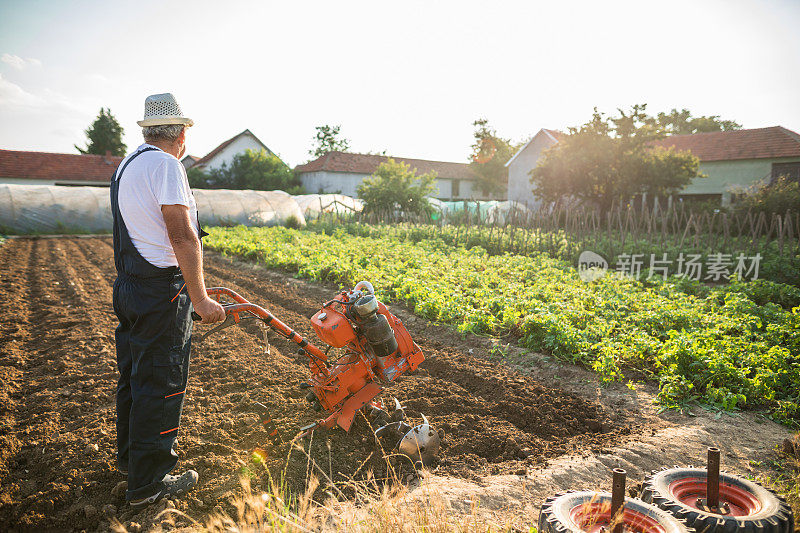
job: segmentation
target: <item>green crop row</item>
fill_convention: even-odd
[[[489,255],[484,249],[455,247],[438,240],[412,242],[384,237],[358,237],[339,230],[332,235],[284,228],[236,228],[212,228],[206,242],[212,249],[262,262],[266,267],[286,270],[301,277],[351,284],[363,279],[372,281],[382,298],[405,301],[421,317],[456,327],[459,331],[498,336],[515,334],[523,346],[591,367],[605,380],[620,380],[627,373],[644,374],[660,384],[659,402],[670,408],[695,400],[726,409],[766,406],[774,418],[790,425],[800,426],[800,307],[786,308],[770,301],[779,295],[785,303],[798,300],[797,288],[767,282],[739,283],[721,287],[679,286],[687,282],[642,283],[610,276],[585,284],[571,265],[538,252],[528,256],[509,254]]]
[[[442,225],[407,223],[383,224],[360,224],[353,221],[327,217],[308,223],[307,230],[331,235],[334,231],[341,229],[352,235],[363,237],[386,237],[414,243],[426,240],[439,240],[450,245],[470,248],[478,246],[484,249],[491,255],[510,253],[528,255],[533,252],[543,252],[554,258],[563,260],[575,266],[582,251],[590,250],[600,254],[612,264],[619,254],[641,254],[648,259],[651,253],[660,258],[664,254],[674,260],[680,253],[689,254],[730,253],[735,257],[739,252],[749,256],[757,252],[761,255],[759,278],[800,287],[800,255],[796,241],[786,242],[784,249],[780,251],[778,241],[763,238],[754,244],[748,235],[724,242],[723,237],[706,234],[696,239],[690,236],[685,240],[682,234],[666,234],[661,242],[661,235],[655,243],[643,237],[621,239],[616,231],[588,232],[582,235],[573,235],[563,230],[548,231],[539,228],[509,227],[499,228],[486,225]],[[669,271],[674,274],[677,266],[674,262]]]

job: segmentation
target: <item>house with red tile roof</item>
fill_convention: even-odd
[[[203,170],[210,170],[219,168],[224,164],[230,165],[236,155],[244,152],[248,149],[259,151],[263,149],[269,154],[275,155],[270,149],[248,129],[225,141],[201,158],[189,155],[184,156],[181,161],[186,168],[197,168]]]
[[[338,193],[357,198],[357,188],[363,179],[373,174],[379,165],[388,160],[390,156],[332,151],[314,160],[295,167],[295,172],[299,175],[302,184],[309,193]],[[469,165],[464,163],[425,160],[399,157],[392,157],[396,161],[406,163],[418,175],[434,172],[438,175],[435,184],[437,188],[432,195],[440,200],[487,199],[475,184],[476,177]]]
[[[729,205],[736,192],[759,182],[769,182],[782,175],[800,181],[800,134],[780,126],[748,129],[669,136],[653,143],[658,146],[692,152],[700,161],[699,170],[708,177],[695,179],[680,192],[678,198],[685,199],[720,201],[722,205]],[[505,165],[509,168],[509,200],[535,202],[530,183],[530,172],[536,165],[544,149],[557,143],[561,134],[550,130],[542,130]]]
[[[773,127],[669,136],[656,142],[657,146],[670,147],[683,151],[690,151],[700,159],[700,171],[708,177],[695,179],[681,192],[680,197],[691,199],[710,200],[720,200],[723,205],[729,205],[736,192],[760,182],[768,183],[782,175],[800,181],[800,134],[780,126]]]
[[[89,155],[7,150],[0,150],[0,183],[5,184],[95,186],[109,186],[112,175],[123,158],[109,155]]]

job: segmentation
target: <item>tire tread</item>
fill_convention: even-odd
[[[676,500],[669,494],[665,494],[656,486],[655,479],[657,475],[667,473],[672,470],[678,471],[685,470],[697,470],[697,467],[675,467],[671,469],[663,469],[651,472],[644,480],[640,497],[643,501],[648,502],[668,512],[674,516],[685,520],[688,526],[692,527],[699,533],[794,533],[794,527],[793,514],[785,499],[766,487],[760,486],[778,500],[779,504],[776,512],[767,517],[750,520],[741,518],[737,519],[726,519],[719,516],[689,507]],[[728,473],[724,475],[749,483],[755,483],[740,477]]]

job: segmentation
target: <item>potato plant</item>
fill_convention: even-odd
[[[387,236],[358,237],[341,230],[328,234],[282,228],[209,228],[208,246],[221,252],[255,260],[270,268],[282,269],[301,277],[350,285],[362,279],[371,280],[382,298],[406,301],[418,316],[476,334],[517,337],[522,346],[593,368],[604,381],[621,380],[628,374],[644,375],[660,383],[659,401],[668,408],[696,401],[729,410],[751,407],[766,407],[773,418],[789,425],[800,426],[800,306],[790,307],[787,303],[796,303],[796,288],[779,284],[747,283],[689,289],[676,280],[643,283],[609,276],[587,284],[579,279],[574,266],[540,252],[525,256],[507,253],[490,255],[481,247],[463,248],[435,240],[405,241]]]

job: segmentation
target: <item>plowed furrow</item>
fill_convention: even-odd
[[[13,465],[12,461],[22,444],[18,434],[19,424],[25,422],[19,420],[17,408],[24,379],[23,375],[26,364],[24,346],[29,334],[28,326],[29,314],[30,286],[27,275],[31,268],[19,268],[17,262],[21,259],[27,267],[36,259],[30,241],[16,242],[11,240],[0,247],[0,284],[4,296],[0,300],[0,314],[3,318],[0,328],[0,380],[3,384],[0,388],[0,487],[11,488],[13,481],[9,477]],[[4,516],[4,507],[0,499],[0,517]]]
[[[109,287],[113,287],[113,282],[116,276],[116,272],[113,259],[113,251],[108,245],[109,240],[104,238],[89,238],[80,240],[78,248],[84,259],[94,266],[103,280],[97,279],[98,283],[106,283]]]

